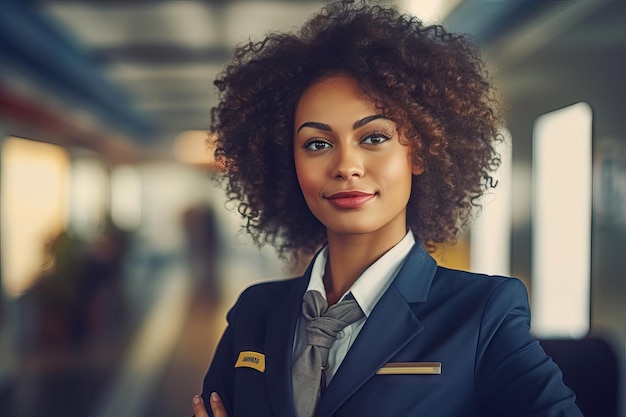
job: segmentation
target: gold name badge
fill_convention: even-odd
[[[265,372],[265,355],[261,353],[250,351],[241,351],[234,367],[246,367],[254,369],[260,372]]]
[[[395,363],[388,363],[377,371],[377,375],[389,375],[412,374],[441,374],[441,362],[397,362]]]

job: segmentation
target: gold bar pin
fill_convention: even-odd
[[[388,363],[377,371],[376,374],[381,375],[420,374],[441,374],[441,362],[397,362],[393,363]]]

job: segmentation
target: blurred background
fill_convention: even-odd
[[[243,287],[262,279],[292,277],[301,268],[282,265],[271,248],[256,249],[239,230],[239,221],[212,180],[212,158],[205,148],[211,108],[217,101],[212,81],[230,59],[233,46],[249,39],[259,39],[270,30],[294,30],[324,4],[318,1],[194,0],[3,0],[0,13],[0,416],[190,416],[192,395],[200,391],[202,379],[225,323],[225,313]],[[508,125],[496,190],[485,197],[483,210],[456,246],[439,248],[435,255],[441,264],[485,273],[511,275],[522,279],[529,289],[534,332],[563,370],[566,382],[575,390],[586,416],[625,417],[626,323],[626,161],[626,2],[619,0],[409,0],[393,2],[403,10],[470,36],[484,50],[505,101]]]

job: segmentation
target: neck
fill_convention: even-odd
[[[372,236],[371,234],[339,235],[328,233],[328,256],[323,280],[326,291],[328,305],[334,305],[344,293],[354,284],[364,271],[374,263],[390,249],[402,240],[406,232],[385,236]]]

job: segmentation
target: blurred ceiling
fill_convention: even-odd
[[[79,135],[83,132],[99,132],[104,136],[121,136],[143,149],[151,148],[169,151],[173,139],[182,131],[190,129],[207,129],[210,109],[215,103],[214,78],[229,60],[233,46],[248,39],[259,39],[268,31],[295,29],[324,3],[311,0],[284,1],[236,0],[118,0],[29,0],[5,0],[0,11],[0,113],[6,119],[23,119],[22,127],[40,123],[51,123],[67,135]],[[625,9],[623,0],[578,0],[545,2],[540,0],[446,0],[440,14],[445,14],[444,25],[454,31],[468,33],[480,44],[486,47],[501,75],[516,80],[508,85],[508,94],[528,94],[545,79],[527,66],[531,58],[557,44],[561,47],[577,48],[580,54],[609,48],[618,56],[624,53],[626,34]],[[420,1],[433,4],[431,0],[407,0],[398,5],[413,12]],[[523,67],[531,72],[520,73],[514,70]],[[564,38],[565,32],[574,34]]]

